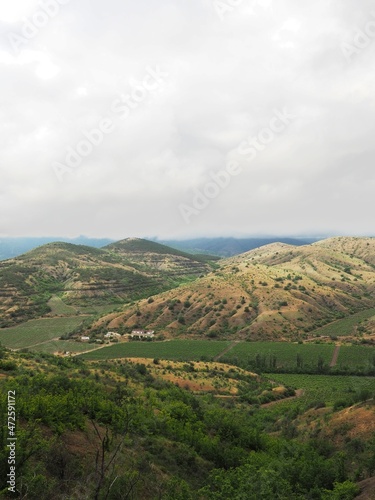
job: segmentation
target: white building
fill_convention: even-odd
[[[133,330],[131,334],[130,335],[131,338],[137,337],[142,338],[152,338],[156,335],[154,335],[154,331],[137,330]]]
[[[120,338],[121,336],[121,335],[115,332],[109,332],[105,334],[104,337],[105,338],[109,339],[110,338]]]

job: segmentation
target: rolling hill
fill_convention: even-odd
[[[218,257],[199,255],[194,255],[175,249],[163,244],[139,238],[129,238],[110,244],[103,248],[117,255],[127,259],[133,263],[146,268],[166,272],[169,276],[198,275],[207,269],[205,263],[219,260]]]
[[[95,304],[115,305],[123,303],[130,299],[146,297],[176,286],[206,273],[212,268],[204,259],[197,260],[192,256],[156,243],[133,239],[123,241],[102,249],[67,243],[51,243],[37,248],[21,256],[0,263],[0,299],[1,327],[7,326],[49,313],[48,302],[53,295],[59,295],[66,304],[79,307]]]
[[[168,337],[185,336],[255,339],[293,339],[306,338],[310,332],[328,323],[361,310],[375,307],[375,239],[339,237],[321,241],[309,245],[296,247],[281,243],[274,243],[228,259],[222,260],[218,269],[193,282],[153,297],[152,302],[142,300],[133,305],[125,306],[122,311],[103,317],[94,327],[123,328],[145,327],[154,329]]]

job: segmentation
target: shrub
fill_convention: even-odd
[[[286,301],[280,301],[279,304],[280,307],[283,307],[288,306],[288,302]]]
[[[178,317],[178,321],[179,323],[184,325],[185,323],[185,319],[183,315],[181,313]]]

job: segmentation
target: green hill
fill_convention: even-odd
[[[4,327],[36,317],[44,315],[49,312],[48,302],[53,295],[58,295],[68,305],[79,307],[95,305],[111,305],[122,304],[126,301],[146,297],[176,286],[206,273],[211,269],[210,264],[164,246],[142,240],[137,245],[121,243],[101,249],[67,243],[52,243],[44,245],[16,258],[0,262],[0,325]]]

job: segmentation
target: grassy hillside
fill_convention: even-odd
[[[327,324],[361,311],[374,309],[375,300],[375,240],[371,238],[333,238],[312,245],[296,247],[277,243],[266,246],[229,259],[222,260],[218,269],[194,282],[154,297],[152,301],[140,301],[124,308],[123,312],[103,318],[96,326],[101,327],[130,329],[134,327],[145,327],[154,329],[166,336],[188,335],[257,340],[277,339],[283,340],[314,338],[313,332]]]
[[[63,314],[64,306],[72,306],[79,312],[80,308],[96,305],[121,304],[129,300],[146,297],[176,286],[206,273],[211,269],[210,264],[164,246],[142,240],[137,240],[137,245],[130,243],[130,247],[122,243],[102,249],[67,243],[51,243],[35,249],[17,258],[0,262],[0,326],[4,327],[33,318],[45,315],[56,310],[56,300],[60,300],[59,313]],[[53,296],[58,297],[51,301]]]

